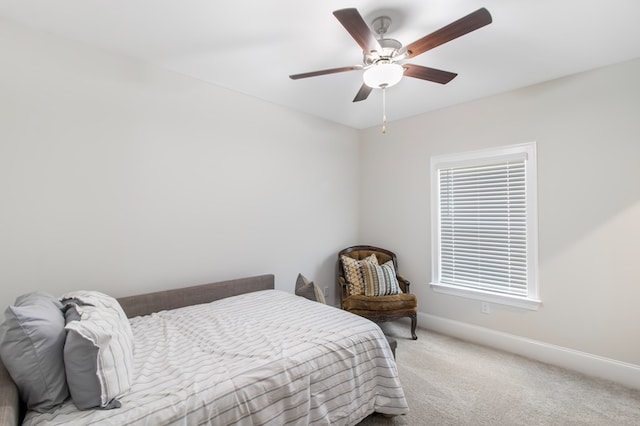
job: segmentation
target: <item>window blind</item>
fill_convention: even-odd
[[[490,164],[439,169],[440,247],[440,283],[517,296],[527,296],[527,237],[525,160],[508,160]]]

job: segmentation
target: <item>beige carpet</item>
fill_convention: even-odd
[[[603,425],[640,425],[640,390],[633,390],[610,382],[592,378],[578,373],[466,342],[420,329],[417,342],[409,339],[409,326],[401,322],[381,324],[385,333],[395,337],[398,342],[396,353],[399,374],[411,412],[407,415],[388,418],[373,413],[359,425],[510,425]]]

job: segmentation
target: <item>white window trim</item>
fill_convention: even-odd
[[[538,243],[537,220],[537,165],[536,142],[528,143],[461,153],[436,156],[431,158],[431,190],[432,274],[431,287],[435,292],[517,307],[530,310],[537,310],[540,304],[538,280]],[[526,176],[527,192],[526,196],[527,234],[527,296],[523,297],[496,293],[480,290],[459,287],[439,282],[440,272],[440,222],[439,169],[446,168],[485,164],[508,159],[526,159]]]

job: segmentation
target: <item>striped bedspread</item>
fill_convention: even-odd
[[[78,411],[70,400],[53,412],[45,414],[28,412],[25,425],[92,424],[117,425],[288,425],[354,425],[374,411],[393,415],[408,413],[408,408],[389,346],[379,327],[370,321],[341,310],[277,290],[267,290],[131,319],[134,338],[134,382],[131,390],[120,398],[122,405],[120,409]]]

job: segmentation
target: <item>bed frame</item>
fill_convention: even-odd
[[[236,279],[201,285],[144,294],[119,298],[118,301],[129,318],[142,315],[147,315],[158,311],[175,309],[191,305],[206,303],[232,296],[263,290],[274,289],[274,274]],[[24,416],[24,404],[20,401],[17,388],[0,359],[0,425],[20,425]]]

